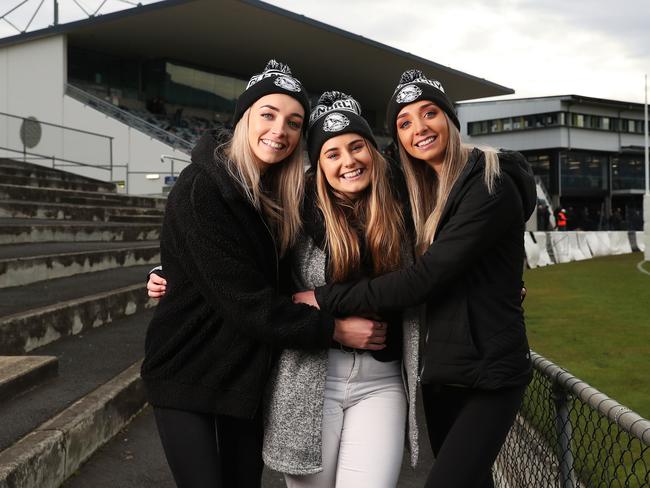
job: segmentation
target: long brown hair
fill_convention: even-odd
[[[372,159],[371,183],[361,196],[354,201],[331,188],[319,166],[316,172],[317,203],[324,217],[326,246],[329,256],[329,277],[334,281],[343,281],[351,278],[361,270],[361,245],[359,241],[359,233],[354,223],[361,227],[361,232],[365,241],[365,252],[370,254],[374,274],[379,275],[399,268],[401,259],[400,251],[404,232],[404,224],[402,210],[391,189],[388,173],[389,169],[387,161],[374,146],[364,139]]]
[[[413,221],[416,233],[416,249],[419,254],[423,254],[434,239],[441,215],[453,187],[464,169],[473,146],[462,143],[458,129],[450,120],[447,114],[443,112],[448,126],[449,133],[447,147],[441,168],[441,174],[437,173],[427,164],[423,161],[412,158],[406,151],[400,142],[398,143],[400,157],[409,193]],[[495,181],[500,176],[500,170],[497,150],[487,147],[482,147],[485,157],[485,171],[484,182],[489,192],[493,192]]]
[[[255,208],[262,212],[271,226],[280,254],[284,255],[294,243],[301,228],[300,208],[304,192],[303,139],[301,131],[300,139],[293,153],[279,164],[271,165],[264,174],[262,187],[262,176],[248,139],[248,124],[250,113],[250,107],[236,125],[231,139],[225,148],[225,152],[228,157],[227,169],[243,190],[247,198]]]

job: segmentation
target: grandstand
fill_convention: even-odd
[[[139,194],[161,194],[164,175],[172,172],[169,158],[161,165],[161,154],[177,158],[175,172],[182,168],[192,145],[204,130],[229,122],[236,99],[251,74],[260,71],[268,59],[275,57],[288,63],[314,97],[326,89],[337,89],[355,94],[365,109],[364,115],[380,134],[384,132],[384,104],[402,70],[416,67],[441,80],[454,101],[512,93],[510,89],[256,0],[166,0],[0,39],[0,157],[21,155],[35,163],[61,167],[91,177],[119,182],[123,192]],[[19,136],[25,123],[42,136],[26,145]],[[83,136],[71,129],[93,132]],[[324,68],[336,64],[337,70]],[[29,122],[14,117],[32,118]]]
[[[144,295],[144,273],[159,260],[158,240],[165,199],[150,197],[163,193],[186,162],[194,141],[207,129],[229,124],[234,102],[251,74],[259,71],[272,56],[288,63],[314,96],[329,88],[352,92],[364,107],[367,119],[380,136],[384,131],[384,104],[402,70],[416,67],[441,80],[454,101],[512,93],[510,89],[255,0],[166,0],[0,39],[0,341],[0,487],[114,486],[143,488],[173,486],[156,433],[150,409],[143,409],[145,398],[139,372],[144,333],[155,304]],[[536,486],[593,486],[607,475],[611,486],[649,486],[650,423],[534,354],[536,374],[529,396],[496,466],[497,487]],[[568,232],[560,236],[527,232],[525,245],[532,267],[641,248],[640,236],[610,233],[605,240]],[[593,469],[590,427],[577,449],[571,446],[573,427],[578,433],[584,424],[616,433],[602,443],[596,457],[605,468]],[[420,487],[433,458],[423,442],[420,470],[403,469],[400,488]],[[264,487],[283,486],[282,477],[266,474]]]

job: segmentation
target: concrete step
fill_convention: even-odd
[[[154,224],[110,222],[56,221],[44,219],[24,219],[0,217],[0,244],[12,244],[42,242],[78,242],[101,241],[119,241],[158,240],[160,235],[160,224]]]
[[[59,203],[77,205],[118,206],[122,207],[127,206],[149,208],[156,208],[164,211],[166,199],[162,198],[124,195],[115,193],[101,192],[93,192],[48,188],[44,188],[4,184],[0,184],[0,200],[30,201],[35,202]]]
[[[3,299],[0,303],[0,354],[12,355],[23,354],[65,337],[81,334],[88,330],[98,328],[153,307],[157,303],[147,297],[145,285],[146,277],[151,266],[138,266],[97,272],[35,283],[24,286],[2,289]]]
[[[89,185],[87,189],[90,191],[95,191],[116,192],[116,185],[112,183],[43,166],[35,164],[6,159],[0,159],[0,179],[6,183],[13,183],[5,179],[14,177],[21,178],[26,178],[38,181],[42,180],[46,180],[50,182],[61,182],[62,185]],[[40,182],[33,186],[43,186]]]
[[[58,358],[49,356],[0,356],[0,402],[4,402],[56,376],[58,372]]]
[[[82,336],[68,337],[43,348],[38,352],[59,357],[59,376],[46,384],[0,405],[0,450],[0,487],[26,487],[41,488],[58,487],[100,446],[117,433],[145,404],[144,391],[139,376],[139,361],[142,355],[145,330],[151,317],[151,313],[141,313],[115,323],[109,328],[93,329]]]
[[[142,265],[152,265],[161,262],[158,242],[140,241],[132,242],[104,243],[106,242],[70,243],[63,242],[13,245],[0,246],[0,288],[14,287],[51,279],[110,269]]]
[[[25,171],[18,174],[6,174],[0,167],[0,178],[3,184],[7,184],[19,186],[62,189],[80,191],[111,193],[116,193],[115,185],[110,183],[98,182],[75,181],[69,179],[65,179],[44,173],[40,173]],[[15,170],[10,173],[17,173]]]
[[[116,207],[112,206],[106,207],[91,205],[75,205],[55,203],[48,203],[12,200],[0,200],[0,217],[15,218],[32,218],[56,220],[66,220],[89,221],[95,222],[100,221],[135,222],[148,223],[161,223],[164,212],[158,209],[152,208],[126,207]]]

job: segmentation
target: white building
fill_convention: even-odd
[[[640,104],[571,95],[460,103],[458,107],[462,136],[467,142],[517,150],[524,154],[550,194],[555,207],[565,207],[569,212],[569,226],[574,228],[599,229],[620,225],[622,229],[641,228],[642,197],[645,186],[644,157],[644,106]],[[619,208],[623,223],[617,224]]]

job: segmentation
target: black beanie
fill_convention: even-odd
[[[306,91],[299,80],[293,77],[290,68],[284,64],[272,59],[267,64],[263,72],[255,75],[251,77],[245,90],[238,98],[233,118],[232,125],[235,126],[239,121],[247,109],[262,97],[270,94],[279,93],[291,96],[295,99],[303,106],[306,119],[310,109],[308,95]],[[306,120],[302,123],[304,131],[307,126]]]
[[[411,69],[404,72],[401,76],[399,83],[394,92],[388,104],[387,110],[386,121],[390,134],[397,143],[396,120],[397,116],[404,106],[422,100],[429,100],[433,102],[447,114],[456,127],[460,130],[460,123],[456,111],[452,102],[445,93],[442,85],[439,81],[427,78],[420,70],[415,69]]]
[[[361,135],[377,148],[377,144],[369,124],[361,115],[361,107],[355,99],[344,93],[337,91],[327,91],[321,95],[316,106],[312,111],[310,115],[307,141],[309,157],[312,167],[316,166],[322,146],[328,139],[347,133],[353,133]]]

